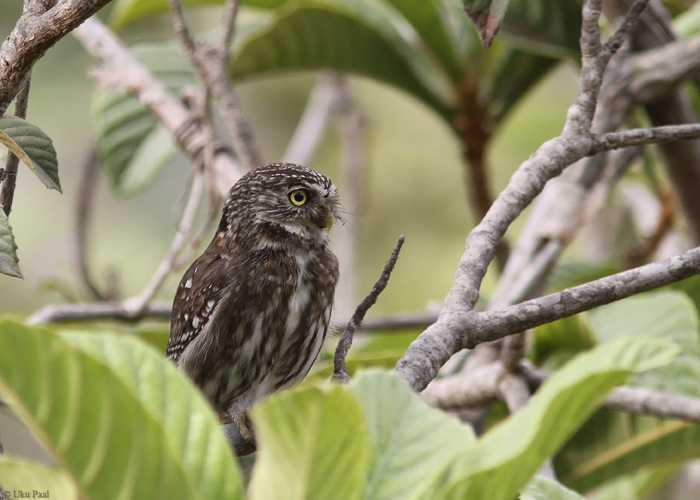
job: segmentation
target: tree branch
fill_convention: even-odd
[[[384,290],[387,285],[405,239],[402,234],[397,241],[396,245],[389,258],[385,263],[382,273],[370,292],[365,298],[357,307],[350,321],[340,337],[334,356],[334,373],[331,380],[342,382],[349,382],[350,379],[345,362],[345,359],[352,344],[354,334],[361,324],[364,317],[370,307],[375,304],[380,293]]]
[[[639,387],[621,386],[612,390],[601,406],[607,408],[631,413],[647,415],[669,419],[678,419],[693,423],[700,423],[700,399],[682,395],[665,393]],[[535,367],[529,362],[524,362],[522,366],[523,372],[530,382],[536,386],[540,385],[549,378],[550,374]]]
[[[200,124],[191,119],[190,112],[177,97],[170,93],[161,81],[157,80],[143,64],[139,62],[114,34],[96,18],[90,18],[73,31],[74,35],[88,52],[102,60],[103,66],[98,70],[94,70],[92,74],[104,87],[128,91],[150,110],[158,121],[175,137],[180,148],[191,161],[198,163],[206,141],[206,136]],[[214,168],[217,178],[216,184],[222,196],[226,196],[228,190],[243,173],[228,147],[218,148],[214,160]]]
[[[171,311],[171,303],[154,301],[148,304],[143,310],[135,314],[119,302],[103,302],[84,304],[58,304],[45,306],[28,317],[25,323],[32,325],[73,321],[97,320],[102,319],[129,321],[136,321],[146,318],[169,320]]]
[[[130,316],[136,316],[143,312],[160,288],[163,282],[173,269],[173,266],[192,233],[192,225],[199,206],[204,186],[204,172],[195,172],[187,202],[183,210],[176,234],[167,253],[150,281],[138,295],[123,302],[122,306],[128,311]]]
[[[65,35],[69,33],[111,0],[65,0],[59,1],[53,0],[46,2],[32,2],[19,19],[11,33],[0,47],[0,116],[4,113],[24,82],[35,62],[43,56],[46,51]]]
[[[481,282],[493,257],[495,247],[511,223],[541,191],[548,180],[560,174],[565,167],[593,152],[596,138],[591,129],[604,72],[608,63],[646,4],[646,0],[637,0],[621,26],[606,44],[601,45],[598,21],[600,14],[600,1],[589,0],[584,3],[581,42],[583,62],[579,85],[579,96],[569,109],[563,131],[560,136],[545,143],[525,162],[514,173],[507,187],[495,201],[480,223],[466,236],[465,249],[455,274],[455,278],[436,323],[427,328],[409,347],[404,356],[396,365],[396,369],[417,391],[421,391],[435,376],[447,359],[462,348],[474,346],[480,342],[501,338],[507,334],[485,336],[477,331],[470,335],[472,323],[481,317],[472,311],[478,298]],[[521,326],[512,333],[530,328],[526,322],[516,322]],[[538,311],[531,311],[535,318]],[[694,270],[688,276],[699,272]],[[611,296],[608,301],[617,300]],[[680,279],[673,277],[670,282]],[[651,285],[649,289],[660,285]]]
[[[306,164],[310,162],[325,132],[334,102],[336,98],[336,92],[333,72],[324,72],[319,77],[309,96],[306,106],[302,115],[282,157],[283,162]]]
[[[462,316],[462,325],[459,331],[465,348],[471,348],[480,343],[496,340],[515,333],[579,313],[603,305],[688,278],[700,274],[700,246],[680,255],[649,264],[555,293],[534,299],[500,310],[477,313],[472,312]]]
[[[228,51],[221,48],[226,44],[230,44],[229,37],[233,36],[233,32],[238,1],[230,0],[225,8],[224,24],[218,49],[206,43],[195,40],[187,27],[182,8],[181,0],[169,0],[175,33],[184,53],[192,62],[198,74],[217,103],[217,108],[220,112],[224,124],[231,134],[233,143],[236,153],[247,170],[262,164],[263,160],[253,134],[252,129],[239,101],[232,82],[228,72]]]

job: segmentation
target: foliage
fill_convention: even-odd
[[[324,382],[278,393],[257,407],[253,414],[259,441],[259,456],[248,490],[251,499],[292,498],[454,498],[455,491],[491,488],[489,498],[509,498],[523,488],[539,465],[562,445],[611,388],[635,372],[664,365],[676,352],[668,341],[623,339],[579,356],[547,382],[525,411],[512,416],[477,440],[470,428],[437,410],[429,408],[395,373],[372,371],[362,373],[347,387]],[[80,498],[171,498],[185,494],[192,498],[243,498],[240,474],[214,415],[195,388],[174,366],[138,339],[128,336],[51,331],[6,320],[0,322],[0,394],[58,460],[56,468],[23,465],[13,458],[0,462],[0,480],[19,467],[24,475],[12,480],[13,485],[40,475],[44,484],[80,492]],[[38,355],[27,361],[12,355],[17,352],[34,352]]]
[[[58,173],[58,162],[56,153],[51,140],[46,134],[37,127],[20,118],[12,116],[1,116],[0,121],[0,143],[21,160],[41,181],[47,188],[61,191]],[[5,213],[0,213],[0,273],[10,276],[22,278],[22,276],[16,251],[17,247],[11,227]]]
[[[375,369],[392,367],[416,335],[413,331],[380,334],[354,347],[347,362],[355,380],[346,387],[323,382],[330,370],[329,359],[316,365],[314,377],[298,388],[276,394],[256,407],[252,415],[258,435],[259,455],[247,488],[213,413],[195,388],[148,343],[162,346],[166,330],[129,329],[134,336],[104,332],[33,328],[8,320],[0,322],[0,395],[57,460],[52,467],[10,457],[0,459],[0,483],[11,489],[46,489],[59,498],[334,498],[411,499],[470,498],[577,499],[581,493],[642,470],[665,477],[681,461],[698,455],[700,426],[597,408],[612,388],[622,383],[700,398],[699,280],[690,280],[665,291],[644,295],[537,328],[529,355],[537,365],[554,371],[523,411],[503,419],[478,438],[460,421],[428,406],[395,374]],[[552,0],[517,0],[435,0],[250,0],[241,2],[249,15],[238,24],[227,70],[236,82],[274,76],[291,71],[338,70],[360,75],[412,97],[442,121],[471,155],[466,161],[488,163],[489,145],[515,108],[558,62],[578,56],[580,2]],[[92,116],[98,151],[114,192],[129,197],[150,186],[176,151],[175,143],[151,112],[129,94],[101,89],[93,93]],[[57,156],[50,138],[35,126],[14,116],[0,117],[0,142],[21,159],[47,187],[60,191]],[[132,52],[176,95],[196,81],[191,65],[170,42],[133,45]],[[121,29],[168,10],[167,0],[117,0],[110,16],[113,27]],[[7,217],[0,211],[0,273],[21,277],[14,237]],[[577,284],[614,271],[617,266],[590,265],[577,269],[561,269],[554,288]],[[679,24],[687,35],[696,31],[699,9],[690,8]],[[560,483],[536,475],[539,466],[552,459]],[[183,3],[191,8],[221,4],[222,0],[188,0]],[[484,51],[461,8],[475,22]]]

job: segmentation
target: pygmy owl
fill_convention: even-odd
[[[309,168],[289,163],[277,163],[259,167],[245,174],[230,190],[216,234],[206,250],[186,271],[177,289],[172,310],[170,335],[166,355],[198,386],[222,419],[245,413],[254,403],[280,388],[298,383],[305,377],[317,357],[327,333],[338,274],[338,261],[328,247],[328,231],[340,215],[336,188],[328,177]]]

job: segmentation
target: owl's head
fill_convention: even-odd
[[[336,187],[328,177],[314,170],[300,165],[288,163],[273,163],[256,168],[244,174],[232,188],[224,208],[219,233],[223,231],[236,239],[252,236],[258,237],[262,236],[264,240],[299,240],[306,243],[326,244],[328,240],[328,232],[335,221],[341,220],[340,207]]]

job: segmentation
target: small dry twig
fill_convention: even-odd
[[[375,304],[380,293],[384,290],[387,285],[405,239],[402,234],[397,241],[396,245],[389,258],[385,263],[382,273],[370,292],[358,306],[350,321],[340,337],[334,356],[334,373],[331,380],[342,382],[348,382],[351,380],[345,363],[345,359],[352,344],[354,334],[361,324],[367,311]]]

